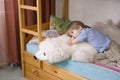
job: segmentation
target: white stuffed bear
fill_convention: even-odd
[[[40,60],[45,61],[49,63],[56,63],[62,61],[71,57],[72,59],[73,60],[85,62],[90,62],[94,61],[94,58],[97,52],[95,48],[94,48],[89,44],[85,42],[83,42],[76,44],[72,46],[69,46],[67,43],[67,42],[69,38],[66,34],[58,37],[57,37],[49,39],[50,38],[48,38],[40,43],[39,46],[39,50],[35,55],[36,58]]]

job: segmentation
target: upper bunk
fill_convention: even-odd
[[[52,0],[51,1],[51,4],[49,4],[50,1],[48,0],[35,0],[37,1],[31,0],[31,1],[23,0],[19,0],[18,4],[19,8],[19,16],[20,26],[20,30],[21,32],[30,34],[34,35],[38,37],[39,41],[42,41],[42,33],[41,35],[42,30],[50,29],[49,28],[49,20],[46,21],[44,20],[47,15],[48,17],[46,18],[49,18],[49,15],[46,14],[48,14],[45,9],[49,9],[48,8],[51,9],[48,7],[54,8],[56,7],[51,5],[55,5],[55,0],[52,1]],[[65,19],[67,18],[68,9],[68,5],[66,4],[68,4],[68,0],[62,0],[62,12],[61,12],[62,14],[62,18]],[[27,23],[28,18],[27,20],[27,18],[32,16],[29,14],[33,14],[32,17],[34,14],[34,18],[33,19],[35,20],[33,24],[29,23],[31,24]],[[53,14],[54,16],[55,12],[53,9],[54,12],[51,12],[51,14]],[[32,4],[30,2],[32,1]],[[47,10],[49,11],[51,10]],[[26,15],[27,14],[29,15]]]

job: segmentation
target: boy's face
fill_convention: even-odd
[[[68,34],[72,37],[76,38],[79,34],[81,30],[81,28],[77,29],[72,30],[72,29],[68,31]]]

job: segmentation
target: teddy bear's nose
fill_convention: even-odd
[[[37,60],[37,58],[38,57],[34,56],[34,59]]]

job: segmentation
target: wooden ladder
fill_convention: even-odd
[[[25,4],[25,0],[18,0],[18,4],[19,16],[19,20],[20,34],[20,38],[21,50],[21,54],[22,68],[22,75],[25,76],[24,62],[23,55],[24,52],[26,47],[25,48],[26,44],[25,39],[26,39],[26,35],[24,34],[29,34],[34,35],[38,37],[39,42],[42,41],[42,34],[41,34],[43,29],[44,29],[48,28],[49,24],[50,23],[42,23],[42,0],[35,0],[36,2],[36,6],[32,6],[28,5]],[[25,10],[36,11],[37,17],[37,24],[36,25],[26,26],[25,21]],[[67,11],[68,7],[67,9],[68,4],[67,6],[68,2],[68,0],[62,0],[62,16],[65,20],[67,17],[68,9]]]
[[[19,19],[20,31],[20,35],[21,49],[21,55],[22,67],[22,71],[23,77],[25,75],[24,66],[23,54],[25,50],[25,46],[26,42],[25,44],[25,38],[26,38],[25,34],[30,34],[34,35],[38,37],[39,41],[42,41],[42,33],[41,35],[42,29],[42,0],[35,0],[36,2],[36,6],[33,6],[25,5],[24,1],[25,2],[24,0],[18,0],[19,15]],[[37,24],[36,25],[26,26],[25,21],[25,10],[26,10],[36,11],[37,17]]]

